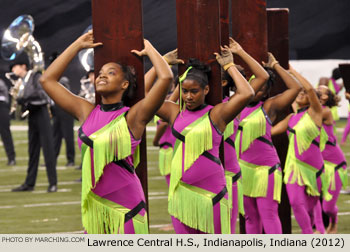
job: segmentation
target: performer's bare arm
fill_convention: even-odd
[[[317,126],[321,127],[322,125],[322,107],[316,92],[315,90],[308,80],[306,79],[294,69],[295,68],[290,67],[290,73],[293,74],[302,85],[309,98],[310,106],[308,110],[309,116],[313,119]]]
[[[266,81],[268,80],[269,76],[268,74],[262,66],[252,57],[232,38],[230,38],[230,51],[234,54],[239,56],[248,66],[252,72],[255,76],[250,82],[250,84],[252,87],[255,93],[257,93]]]
[[[254,96],[254,92],[252,88],[244,77],[233,64],[233,58],[229,48],[226,45],[224,49],[223,47],[221,55],[215,53],[218,61],[223,68],[227,70],[229,74],[235,82],[237,88],[235,93],[228,102],[218,104],[211,110],[210,117],[212,121],[218,128],[222,133],[225,129],[227,124],[233,120],[250,101]],[[231,66],[227,68],[228,65],[231,64]]]
[[[102,45],[102,43],[93,43],[93,34],[91,30],[81,36],[68,47],[48,68],[44,73],[40,79],[41,84],[43,88],[46,92],[54,101],[58,105],[80,121],[83,122],[94,108],[94,105],[93,105],[84,99],[72,93],[64,87],[58,83],[61,76],[71,61],[81,49],[88,48],[93,48]]]
[[[271,97],[267,100],[266,100],[264,104],[264,108],[267,113],[272,121],[273,122],[275,121],[277,113],[284,110],[291,105],[301,90],[301,86],[297,80],[283,68],[271,53],[269,53],[269,61],[266,63],[262,63],[267,67],[275,70],[277,74],[281,77],[287,88],[284,92],[275,96]]]
[[[168,64],[151,44],[148,40],[144,40],[145,47],[142,51],[132,50],[132,52],[140,56],[147,55],[150,59],[155,69],[157,76],[157,80],[156,82],[149,92],[147,96],[133,106],[130,110],[126,117],[127,123],[135,138],[137,139],[141,138],[146,125],[152,118],[156,112],[160,107],[163,103],[168,91],[170,85],[173,79],[173,75],[171,70]]]
[[[293,114],[289,114],[288,116],[271,128],[271,134],[272,136],[281,134],[287,131],[288,125],[290,119]]]

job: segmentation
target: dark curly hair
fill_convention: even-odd
[[[330,108],[336,106],[338,106],[338,104],[340,101],[340,96],[339,96],[335,94],[328,88],[327,89],[327,94],[328,98],[325,104],[324,105],[328,106]],[[317,92],[318,97],[320,98],[321,95],[320,92]]]
[[[234,81],[228,72],[229,71],[223,71],[225,70],[221,69],[222,70],[221,75],[222,80],[226,80],[227,82],[227,83],[226,87],[230,89],[231,90],[235,90],[236,88],[235,82]],[[243,68],[239,69],[238,69],[240,73],[241,73],[244,78],[246,78],[246,75]]]
[[[192,67],[187,74],[186,79],[194,80],[198,82],[202,88],[206,88],[204,87],[208,85],[211,70],[210,66],[207,65],[194,58],[190,58],[188,63],[187,66],[188,67]]]
[[[133,97],[137,86],[135,70],[132,66],[123,65],[123,64],[117,62],[116,65],[117,63],[120,67],[124,75],[124,79],[128,81],[129,83],[128,87],[123,94],[122,99],[123,103],[124,102],[130,101]]]
[[[266,95],[262,98],[262,102],[263,101],[267,100],[270,96],[270,93],[271,89],[275,82],[276,76],[275,74],[270,68],[264,67],[265,71],[269,74],[269,78],[266,83],[267,88],[266,91]]]

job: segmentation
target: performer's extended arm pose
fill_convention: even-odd
[[[146,125],[163,103],[173,76],[168,65],[148,41],[144,41],[144,49],[140,51],[133,50],[134,53],[140,56],[147,55],[153,64],[158,77],[154,86],[147,96],[130,108],[123,106],[124,97],[130,96],[136,85],[136,79],[131,68],[114,62],[110,62],[102,66],[95,81],[96,92],[101,95],[101,102],[96,107],[84,99],[73,94],[57,83],[59,78],[75,55],[82,49],[100,46],[102,43],[94,43],[92,31],[88,31],[74,42],[50,65],[41,79],[42,86],[55,102],[78,119],[83,124],[79,131],[79,143],[82,149],[83,162],[82,201],[82,217],[83,225],[88,233],[148,233],[144,194],[139,180],[135,173],[135,169],[137,160],[132,155],[140,141]]]
[[[321,178],[324,168],[324,164],[320,148],[324,147],[326,140],[326,133],[321,133],[322,121],[322,107],[315,91],[311,84],[302,76],[291,67],[290,72],[299,80],[303,87],[303,89],[296,98],[298,109],[297,113],[290,115],[273,127],[272,132],[273,135],[282,133],[288,130],[289,140],[289,146],[285,166],[285,174],[284,178],[290,203],[297,221],[302,230],[302,233],[313,233],[312,225],[314,208],[319,200],[322,185]],[[323,196],[325,200],[329,200],[331,196],[328,194],[327,190],[323,190]]]
[[[230,233],[229,209],[225,176],[219,157],[219,145],[226,125],[231,122],[250,100],[253,95],[253,90],[234,65],[232,55],[228,48],[222,48],[222,55],[216,54],[217,60],[224,69],[229,72],[236,84],[237,89],[235,94],[227,103],[220,103],[213,107],[205,103],[205,98],[209,91],[208,80],[208,74],[210,70],[207,66],[194,59],[190,59],[189,66],[185,72],[180,78],[180,91],[184,106],[183,110],[180,109],[181,105],[166,100],[157,114],[172,126],[172,132],[176,139],[171,171],[169,194],[169,212],[175,218],[174,225],[175,233]]]
[[[229,197],[232,196],[231,228],[231,233],[235,233],[236,221],[239,212],[244,215],[243,198],[241,180],[241,171],[236,153],[235,145],[235,141],[240,121],[238,115],[234,120],[229,123],[226,128],[224,134],[224,146],[225,174],[227,185],[229,192]],[[262,66],[243,50],[240,45],[231,38],[230,37],[231,46],[231,50],[238,55],[242,55],[242,58],[256,77],[251,82],[255,86],[260,86],[268,80],[268,73],[264,70]],[[225,88],[230,87],[228,88],[235,92],[235,85],[234,81],[227,71],[222,73],[222,83]],[[231,97],[224,97],[224,102],[228,101]]]
[[[278,215],[278,203],[280,203],[282,179],[280,161],[271,138],[271,128],[273,123],[276,119],[277,113],[291,105],[301,88],[297,81],[281,66],[271,53],[268,53],[268,63],[263,63],[267,69],[274,69],[284,82],[288,89],[282,93],[269,98],[269,93],[273,83],[273,74],[271,70],[267,70],[271,77],[266,81],[262,82],[256,82],[252,79],[251,84],[256,94],[252,102],[241,112],[240,119],[240,126],[236,140],[236,146],[242,174],[242,180],[246,226],[246,233],[262,233],[263,228],[266,233],[282,233],[281,224]],[[233,42],[231,48],[243,59],[247,57],[245,52]]]
[[[326,86],[320,85],[317,89],[317,91],[320,101],[323,106],[322,114],[323,120],[323,127],[328,137],[324,150],[321,152],[324,160],[326,188],[328,188],[328,192],[334,197],[329,201],[323,200],[322,205],[322,209],[329,217],[329,225],[326,231],[328,233],[337,233],[337,217],[338,209],[336,204],[341,188],[347,188],[347,166],[344,154],[338,144],[334,131],[335,122],[333,117],[331,108],[336,107],[339,100],[339,97],[335,94]],[[324,227],[322,217],[321,205],[319,203],[315,215],[319,214],[315,224],[318,231],[322,233],[324,232]]]

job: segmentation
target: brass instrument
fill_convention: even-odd
[[[33,35],[34,27],[34,22],[33,18],[29,15],[21,15],[14,20],[5,31],[1,43],[1,52],[2,58],[8,61],[12,61],[13,60],[24,51],[28,56],[31,71],[28,71],[28,76],[33,72],[39,71],[43,71],[45,66],[44,63],[44,56],[40,46],[38,42],[34,39]],[[12,97],[11,107],[10,110],[10,114],[16,111],[17,103],[17,98],[19,98],[24,87],[23,84],[23,80],[20,78],[16,78],[13,73],[6,73],[5,75],[11,82],[13,86],[10,90],[10,94]],[[27,112],[21,115],[23,117]]]

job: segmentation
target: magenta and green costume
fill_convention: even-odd
[[[290,203],[297,221],[303,233],[313,233],[312,227],[314,219],[314,209],[318,203],[321,190],[322,190],[324,200],[330,200],[332,196],[328,193],[324,177],[324,162],[321,152],[324,148],[327,138],[327,134],[316,125],[308,113],[307,113],[308,107],[298,110],[298,113],[292,115],[288,123],[289,146],[285,166],[285,174],[284,179]],[[322,179],[324,183],[320,180]]]
[[[264,102],[260,101],[249,105],[242,110],[240,118],[241,121],[236,139],[236,144],[239,161],[242,174],[242,183],[244,199],[244,205],[246,224],[246,229],[247,233],[262,233],[263,228],[266,233],[275,234],[283,232],[278,214],[278,203],[280,202],[281,194],[282,178],[280,162],[277,152],[272,142],[271,135],[271,130],[272,124],[263,107]]]
[[[238,212],[244,215],[243,198],[242,186],[241,179],[241,172],[236,153],[235,142],[236,136],[240,121],[236,118],[228,124],[224,132],[224,150],[225,170],[225,174],[228,191],[229,199],[232,199],[231,216],[231,233],[235,233],[236,222],[237,220]],[[223,102],[227,102],[229,98],[228,97],[223,100]],[[233,190],[229,190],[230,187]]]
[[[333,125],[325,125],[324,123],[323,127],[328,136],[328,139],[326,143],[325,148],[322,152],[323,160],[324,158],[325,170],[326,184],[329,185],[328,189],[329,193],[334,197],[329,201],[323,201],[323,209],[326,214],[330,217],[330,222],[336,223],[338,210],[336,204],[342,185],[345,190],[348,184],[347,167],[346,160],[344,155],[342,151],[337,142],[336,137],[334,133]]]
[[[338,84],[334,78],[330,78],[328,83],[328,87],[331,91],[333,94],[337,95],[340,91],[342,89],[341,85]],[[340,120],[339,119],[338,108],[337,106],[334,106],[330,108],[332,113],[333,119],[336,121]]]
[[[78,134],[79,136],[78,141],[81,148],[82,156],[82,201],[81,205],[82,213],[82,223],[87,233],[92,234],[117,233],[121,234],[144,233],[148,233],[147,215],[145,209],[145,196],[140,182],[135,172],[134,163],[137,165],[138,161],[138,145],[141,140],[135,140],[128,128],[126,121],[125,116],[129,108],[122,105],[122,102],[117,104],[101,105],[97,105],[80,128]]]
[[[164,133],[159,140],[159,148],[160,146],[159,153],[159,167],[160,173],[161,175],[166,177],[166,180],[169,186],[170,180],[170,175],[171,165],[173,153],[173,147],[175,142],[175,138],[172,134],[172,127],[168,126],[165,131]],[[158,128],[159,121],[157,121],[157,126]]]
[[[230,212],[224,170],[219,158],[219,146],[223,135],[215,128],[210,119],[210,109],[213,107],[209,105],[203,105],[193,111],[185,110],[178,115],[174,122],[172,130],[173,134],[176,139],[171,170],[168,204],[168,208],[170,215],[174,217],[175,222],[173,222],[176,233],[230,233]]]

